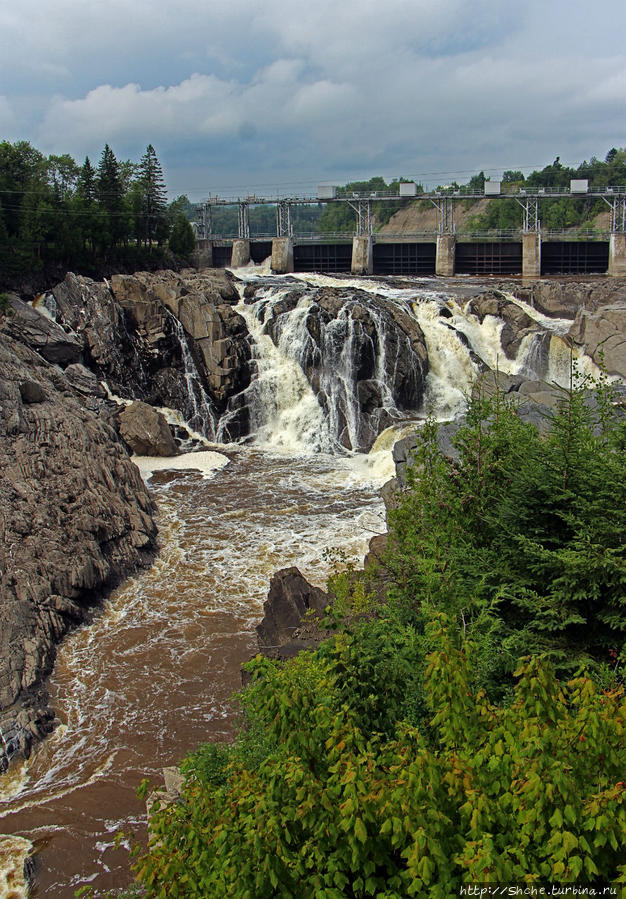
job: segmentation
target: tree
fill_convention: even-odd
[[[141,187],[142,203],[143,237],[149,247],[155,237],[160,242],[168,234],[166,188],[162,170],[153,146],[149,144],[140,162],[138,180]]]
[[[472,191],[477,192],[483,192],[486,178],[484,173],[482,170],[480,173],[471,177],[467,187]]]
[[[547,652],[560,671],[571,671],[584,662],[600,672],[623,647],[626,630],[626,557],[623,536],[626,525],[626,459],[623,449],[625,422],[611,415],[610,391],[601,385],[597,393],[590,393],[585,382],[565,392],[545,438],[516,416],[514,407],[503,398],[474,400],[468,412],[468,425],[454,438],[461,458],[453,463],[438,451],[435,425],[426,429],[413,471],[411,487],[389,514],[390,534],[389,568],[393,573],[395,599],[418,628],[433,608],[455,615],[460,628],[484,630],[499,626],[499,649],[492,677],[494,689],[503,684],[522,654]]]
[[[79,170],[77,182],[77,194],[83,200],[88,203],[93,203],[96,199],[96,173],[92,165],[88,156],[87,156],[82,167]]]
[[[196,241],[192,226],[186,216],[181,212],[177,212],[169,239],[169,246],[173,253],[180,256],[187,257],[192,253],[196,246]]]
[[[524,175],[522,171],[516,170],[508,170],[503,173],[502,183],[509,183],[524,182]]]
[[[106,144],[103,151],[97,171],[96,182],[96,196],[101,214],[100,221],[100,241],[103,246],[112,248],[126,235],[126,225],[123,198],[124,194],[119,164],[111,148]]]

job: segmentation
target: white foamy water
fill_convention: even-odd
[[[227,465],[229,461],[228,457],[221,453],[208,450],[178,455],[173,457],[135,456],[132,457],[133,462],[137,465],[144,479],[149,479],[155,471],[199,471],[206,477],[210,478],[214,476],[215,472]]]

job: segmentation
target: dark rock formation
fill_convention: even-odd
[[[502,319],[505,323],[500,335],[501,345],[508,359],[515,359],[522,340],[529,333],[538,331],[540,327],[517,305],[509,300],[506,296],[498,291],[489,291],[471,299],[468,305],[468,310],[482,322],[487,315]]]
[[[587,282],[571,279],[552,279],[538,281],[526,286],[511,283],[503,286],[506,290],[548,316],[574,320],[567,336],[571,341],[610,374],[626,378],[626,282],[622,279],[595,279]]]
[[[276,572],[271,579],[268,597],[264,604],[264,617],[256,629],[260,651],[271,657],[285,659],[293,656],[303,649],[316,645],[320,642],[319,629],[315,628],[315,633],[307,636],[300,636],[299,631],[309,610],[321,614],[329,604],[330,598],[323,590],[310,584],[295,566]]]
[[[71,335],[72,345],[78,348],[73,361],[81,361],[116,394],[124,398],[138,398],[152,405],[174,407],[197,429],[211,436],[213,423],[225,409],[230,398],[244,389],[250,382],[250,353],[249,338],[242,318],[232,309],[240,297],[229,275],[222,271],[202,273],[165,271],[156,273],[140,272],[133,275],[113,275],[109,282],[95,282],[71,273],[40,301],[58,320],[50,324]],[[230,436],[235,438],[247,432],[245,416],[240,417]]]
[[[622,293],[621,302],[599,306],[596,311],[580,308],[568,335],[575,345],[579,346],[600,366],[604,368],[609,375],[617,375],[626,379],[626,294]]]
[[[539,280],[529,285],[510,284],[506,287],[516,296],[550,317],[563,318],[574,318],[581,307],[595,312],[603,306],[624,300],[624,280],[599,278],[588,281],[577,279],[552,279],[546,280]]]
[[[89,609],[105,590],[133,569],[148,562],[154,553],[156,532],[152,500],[103,406],[99,416],[87,407],[102,402],[75,388],[76,362],[69,378],[43,355],[67,361],[76,359],[77,338],[63,339],[59,325],[48,330],[39,313],[23,315],[18,312],[0,324],[0,548],[0,726],[4,740],[0,753],[0,768],[16,752],[28,754],[31,742],[42,737],[51,727],[51,712],[47,708],[43,678],[51,670],[57,644],[68,629],[86,618]],[[28,345],[34,338],[36,350]]]
[[[117,416],[119,431],[122,438],[133,453],[140,455],[168,457],[178,455],[178,449],[164,416],[152,407],[140,401],[135,401],[131,404],[123,407]]]
[[[9,334],[15,335],[39,352],[43,358],[50,362],[63,364],[78,361],[82,350],[82,344],[78,336],[71,331],[67,332],[57,323],[45,315],[40,313],[28,304],[21,301],[18,297],[11,295],[10,300],[13,312],[6,321],[6,328]]]

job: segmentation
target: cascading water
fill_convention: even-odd
[[[185,331],[180,321],[168,310],[168,318],[172,324],[173,330],[179,343],[189,402],[192,411],[186,422],[189,426],[209,439],[216,439],[216,418],[211,406],[211,401],[203,386],[201,377],[189,346],[189,342]]]
[[[262,316],[268,301],[262,298],[251,307],[241,303],[236,309],[244,318],[253,340],[252,355],[256,365],[256,375],[250,386],[244,393],[250,416],[250,428],[255,444],[297,452],[332,452],[334,447],[331,428],[298,362],[286,350],[287,346],[296,347],[300,340],[302,313],[307,307],[300,307],[299,314],[290,316],[289,325],[284,331],[277,347],[264,330]]]
[[[240,304],[238,311],[245,318],[255,346],[254,352],[259,374],[245,395],[251,409],[252,439],[271,444],[294,445],[300,430],[305,447],[327,450],[330,445],[360,450],[372,445],[379,433],[392,424],[430,414],[443,421],[463,413],[473,384],[482,371],[491,370],[532,380],[545,380],[565,386],[569,383],[570,351],[562,341],[572,321],[548,318],[512,296],[504,296],[532,320],[531,330],[522,337],[513,359],[507,356],[500,341],[505,322],[495,315],[486,315],[481,319],[470,310],[469,303],[443,292],[391,287],[379,282],[310,275],[271,279],[269,286],[250,269],[244,274],[248,283],[256,284],[254,303]],[[408,315],[419,327],[428,362],[424,365],[401,324]],[[590,359],[581,356],[580,365],[585,372],[598,373]]]
[[[426,365],[421,330],[407,318],[400,324],[381,299],[350,290],[338,296],[312,289],[295,292],[292,287],[271,285],[257,290],[254,303],[242,303],[237,309],[246,321],[253,340],[253,355],[257,365],[257,376],[245,393],[255,441],[284,443],[288,434],[294,440],[294,424],[300,432],[307,448],[361,451],[370,447],[384,428],[406,417],[407,410],[418,410],[421,401]]]

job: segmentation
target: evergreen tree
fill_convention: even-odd
[[[142,190],[143,235],[149,247],[155,238],[160,242],[168,233],[166,188],[162,169],[153,146],[149,144],[139,166],[139,180]]]
[[[173,225],[169,240],[169,246],[173,253],[185,257],[189,256],[195,248],[196,242],[192,226],[186,216],[182,212],[178,212]]]
[[[86,157],[83,165],[79,170],[76,189],[73,200],[72,208],[77,220],[77,224],[81,237],[81,244],[83,249],[90,247],[94,251],[98,234],[98,225],[99,219],[96,198],[96,172],[91,164],[89,157]]]
[[[95,202],[96,198],[96,173],[87,155],[78,175],[77,186],[77,193],[79,197],[89,203]]]
[[[96,194],[101,213],[100,226],[100,242],[105,247],[114,247],[125,235],[124,209],[123,200],[123,188],[119,164],[111,148],[106,144],[103,151],[97,172],[96,185]]]

